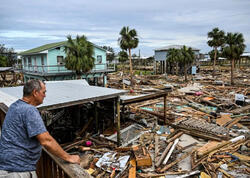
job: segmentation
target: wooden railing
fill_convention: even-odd
[[[24,72],[41,73],[63,73],[72,72],[72,70],[68,70],[65,66],[65,65],[32,65],[26,65],[21,67]],[[94,68],[90,71],[92,72],[105,71],[115,71],[115,65],[103,63],[101,64],[95,64]]]
[[[41,157],[37,164],[37,168],[36,173],[37,171],[38,178],[89,178],[91,177],[84,169],[80,167],[80,165],[68,163],[57,157],[48,152],[45,148],[43,148]]]
[[[38,178],[68,178],[71,177],[67,175],[63,170],[46,152],[43,149],[41,157],[37,164],[37,171]]]

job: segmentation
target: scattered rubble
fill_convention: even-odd
[[[228,74],[224,73],[217,75],[214,79],[204,71],[198,76],[192,76],[190,83],[184,83],[184,77],[165,75],[135,76],[136,86],[131,90],[128,76],[123,79],[121,73],[109,74],[108,87],[126,89],[130,89],[130,96],[134,96],[152,94],[158,91],[168,92],[165,102],[163,98],[155,98],[136,103],[130,103],[124,106],[121,115],[122,120],[121,127],[121,145],[117,147],[116,138],[117,136],[116,129],[112,127],[104,128],[103,133],[91,134],[83,134],[87,129],[90,124],[83,128],[80,136],[72,142],[63,145],[65,150],[71,153],[78,152],[81,156],[81,167],[94,177],[127,177],[131,178],[140,177],[191,177],[193,176],[205,178],[214,177],[250,177],[250,151],[249,132],[250,108],[249,101],[250,92],[249,69],[247,69],[243,76],[237,73],[236,78],[242,81],[240,85],[236,86],[232,86],[228,85],[229,79]],[[59,117],[60,113],[53,115],[51,122],[52,123]],[[163,118],[167,117],[167,123]],[[237,94],[241,95],[239,100]]]

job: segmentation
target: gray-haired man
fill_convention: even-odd
[[[37,177],[35,172],[36,168],[36,164],[40,157],[42,146],[43,146],[50,152],[66,161],[79,164],[80,162],[80,157],[77,155],[70,155],[64,151],[51,135],[47,132],[46,128],[38,111],[35,106],[42,104],[44,99],[46,95],[46,87],[44,83],[38,80],[30,80],[24,85],[23,92],[23,98],[18,100],[10,106],[7,113],[2,127],[2,131],[0,141],[0,178],[4,177],[9,178],[15,177],[22,178]]]

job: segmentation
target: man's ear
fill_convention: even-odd
[[[37,91],[34,89],[32,92],[32,96],[36,97],[37,95]]]

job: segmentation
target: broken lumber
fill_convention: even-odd
[[[156,164],[155,164],[157,168],[160,164],[161,164],[166,155],[170,149],[174,142],[170,142],[162,154],[160,158]]]
[[[197,155],[202,156],[209,154],[209,153],[215,151],[213,150],[217,150],[231,143],[234,143],[240,140],[246,139],[245,138],[245,136],[243,135],[241,136],[239,136],[228,141],[222,143],[214,147],[213,147],[202,153],[201,153]]]
[[[234,114],[240,114],[245,112],[250,111],[250,105],[249,105],[239,108],[236,109],[234,110],[229,111]]]
[[[171,148],[163,162],[164,166],[166,164],[170,157],[175,148],[179,141],[179,138],[177,138],[174,142]]]
[[[131,166],[129,170],[129,178],[136,178],[136,160],[134,159],[133,158],[130,162],[130,166]]]
[[[152,161],[151,157],[149,153],[145,147],[137,146],[135,147],[133,147],[133,151],[136,159],[137,166],[150,166],[152,165]]]
[[[192,152],[186,153],[182,155],[182,156],[171,163],[167,165],[161,169],[160,168],[159,172],[163,172],[169,169],[170,168],[174,165],[181,161],[193,153],[193,150]]]
[[[178,133],[169,139],[168,138],[167,143],[169,143],[178,138],[184,133],[182,132],[178,132]]]

